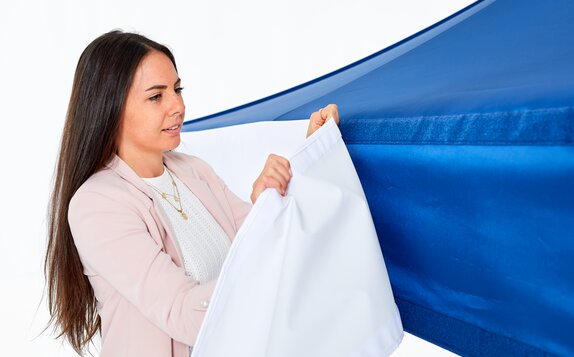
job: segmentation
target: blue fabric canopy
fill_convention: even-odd
[[[328,103],[338,103],[341,116],[340,127],[367,196],[405,329],[459,354],[482,356],[527,355],[574,356],[574,2],[566,0],[532,1],[504,0],[483,0],[390,47],[332,73],[296,87],[249,104],[185,123],[184,130],[199,130],[256,121],[300,119]]]

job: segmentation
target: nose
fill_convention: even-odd
[[[173,116],[180,115],[183,119],[185,115],[185,105],[183,99],[183,98],[180,93],[173,91],[171,94],[170,109],[170,113],[169,111],[170,116]]]

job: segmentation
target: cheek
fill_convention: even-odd
[[[152,134],[158,134],[161,130],[161,120],[158,120],[158,116],[153,113],[149,111],[140,110],[135,113],[129,113],[132,115],[126,115],[124,122],[125,130],[130,136],[135,137],[143,137],[148,136]]]
[[[139,147],[153,147],[166,145],[165,140],[169,140],[170,144],[177,138],[167,137],[162,133],[163,125],[165,125],[163,118],[166,110],[158,105],[147,105],[147,103],[140,103],[136,106],[135,103],[128,103],[122,121],[123,140]]]
[[[118,138],[118,146],[121,146],[122,143],[131,145],[135,145],[140,146],[146,142],[151,140],[150,135],[149,136],[150,130],[144,125],[145,121],[144,118],[138,117],[127,113],[122,119],[120,124],[120,128]]]

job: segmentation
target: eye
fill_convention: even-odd
[[[184,87],[178,87],[180,88],[176,88],[175,91],[177,94],[181,94],[182,90],[183,92]]]
[[[162,95],[163,94],[159,93],[149,98],[150,101],[155,102],[159,101],[161,99]]]

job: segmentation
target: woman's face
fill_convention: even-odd
[[[185,115],[185,108],[181,94],[181,82],[173,64],[166,55],[158,51],[151,51],[143,59],[134,73],[133,82],[127,96],[123,115],[120,121],[120,128],[118,138],[118,154],[134,157],[142,157],[152,154],[156,155],[175,148],[180,144],[180,131]]]

